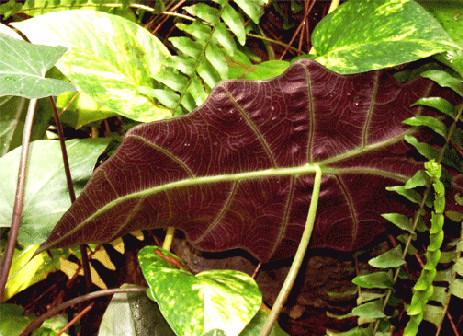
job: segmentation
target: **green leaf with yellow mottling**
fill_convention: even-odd
[[[422,0],[418,2],[441,24],[444,29],[460,47],[463,47],[463,1],[428,1]],[[463,54],[462,50],[451,50],[438,55],[436,58],[454,69],[463,75]]]
[[[81,10],[74,10],[61,12],[49,13],[15,24],[33,43],[49,45],[60,45],[68,47],[68,51],[57,64],[58,69],[62,71],[80,90],[92,98],[98,104],[118,115],[124,116],[142,122],[154,121],[171,115],[170,110],[163,106],[157,104],[150,98],[140,93],[137,88],[143,86],[151,87],[153,83],[151,78],[159,71],[161,63],[169,57],[169,52],[158,39],[143,28],[136,24],[118,16],[106,13]],[[96,119],[104,119],[108,114],[102,114],[100,118],[97,114]]]
[[[312,42],[318,54],[317,61],[332,70],[344,74],[348,74],[380,69],[412,61],[446,51],[459,49],[458,46],[431,15],[413,0],[373,0],[369,1],[350,1],[343,4],[335,11],[323,19],[317,26],[312,36]]]
[[[167,259],[172,260],[177,264],[181,263],[178,257],[158,247],[152,246],[147,246],[140,251],[138,256],[141,268],[150,288],[147,295],[153,300],[158,302],[160,310],[176,334],[184,336],[201,335],[213,329],[220,329],[225,331],[227,336],[237,336],[251,320],[258,311],[262,300],[261,294],[255,281],[246,274],[233,270],[221,270],[207,271],[194,275],[184,269],[173,266]]]

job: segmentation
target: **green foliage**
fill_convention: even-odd
[[[176,334],[180,336],[200,335],[212,329],[222,329],[229,335],[238,335],[252,319],[259,309],[262,299],[261,294],[255,281],[247,275],[241,272],[232,270],[219,270],[202,272],[194,276],[187,270],[181,267],[182,263],[178,257],[163,249],[153,246],[147,246],[140,251],[138,257],[142,270],[150,288],[148,295],[153,301],[158,302],[160,310]]]
[[[151,99],[140,92],[140,87],[152,87],[152,78],[160,69],[161,65],[169,56],[169,52],[158,39],[136,24],[118,16],[105,13],[79,10],[49,13],[15,24],[34,43],[49,45],[54,45],[58,44],[67,46],[69,50],[57,63],[57,68],[71,80],[87,98],[91,98],[99,105],[105,108],[105,114],[97,114],[102,109],[90,110],[88,114],[82,115],[87,109],[77,110],[79,114],[77,128],[92,121],[104,119],[110,115],[119,115],[143,122],[148,122],[170,116],[170,111],[164,107],[154,103]],[[77,31],[76,26],[80,27]]]
[[[242,48],[246,40],[246,31],[244,27],[245,17],[226,0],[215,0],[218,8],[213,7],[210,3],[199,3],[184,8],[192,17],[193,22],[189,24],[177,24],[177,28],[190,36],[180,36],[170,37],[169,40],[176,51],[178,56],[172,56],[165,64],[162,71],[153,76],[156,81],[163,84],[160,88],[146,90],[145,93],[154,97],[162,104],[168,107],[178,115],[191,111],[202,104],[211,90],[219,81],[238,77],[244,75],[247,69],[252,70],[251,61]],[[262,13],[266,0],[254,1],[240,0],[235,2],[241,10],[245,13],[257,24]],[[287,62],[283,62],[282,68],[287,67]],[[268,72],[262,76],[269,79]],[[254,77],[260,75],[254,73]]]
[[[433,292],[432,282],[433,282],[437,271],[436,267],[439,262],[441,254],[440,250],[444,234],[442,229],[444,221],[445,195],[445,188],[441,181],[441,166],[433,161],[425,163],[426,172],[430,175],[434,192],[434,197],[433,210],[431,218],[430,239],[426,254],[426,264],[423,269],[420,276],[415,285],[412,299],[407,311],[410,319],[404,331],[404,335],[410,336],[418,334],[418,328],[423,318],[424,310]]]
[[[11,16],[20,13],[32,16],[34,16],[56,11],[62,11],[74,9],[80,9],[104,11],[124,16],[128,18],[135,19],[133,13],[127,10],[129,6],[137,2],[133,0],[26,0],[22,2],[15,0],[11,0],[6,3],[0,5],[0,15],[3,15],[5,20]]]
[[[58,141],[42,140],[34,142],[31,146],[25,197],[25,204],[23,212],[21,229],[19,235],[19,242],[24,245],[35,244],[43,242],[58,220],[70,205],[70,200],[68,195],[63,162]],[[79,194],[91,174],[98,157],[108,145],[110,139],[90,139],[80,140],[76,139],[67,142],[70,167],[76,193]],[[11,215],[14,203],[20,153],[21,148],[17,148],[0,158],[0,166],[10,168],[0,170],[0,227],[9,227],[11,223]]]
[[[441,179],[441,163],[445,166],[461,171],[461,155],[454,162],[448,159],[449,145],[456,146],[461,153],[461,144],[454,135],[458,130],[455,125],[462,115],[462,109],[439,97],[420,98],[414,105],[422,105],[431,107],[442,113],[444,117],[419,116],[406,119],[404,123],[411,126],[428,128],[446,140],[441,148],[432,147],[427,143],[420,142],[417,138],[408,135],[405,138],[408,143],[416,148],[418,152],[429,160],[425,165],[426,170],[418,172],[406,182],[405,186],[388,187],[387,190],[394,191],[420,206],[413,220],[399,213],[387,213],[382,216],[408,234],[396,237],[402,244],[370,260],[369,264],[374,267],[385,268],[396,268],[394,278],[391,273],[379,272],[358,276],[352,281],[361,288],[376,289],[374,293],[363,290],[359,297],[359,306],[353,309],[352,314],[359,315],[359,322],[374,322],[374,329],[361,328],[361,332],[370,335],[376,334],[388,320],[386,316],[381,314],[393,295],[396,278],[410,278],[409,274],[404,276],[402,266],[406,265],[406,254],[418,252],[412,243],[417,237],[417,230],[429,232],[429,243],[426,249],[426,262],[413,288],[413,295],[407,311],[410,318],[403,335],[417,335],[420,323],[424,319],[440,329],[452,295],[459,297],[463,296],[462,280],[457,277],[463,274],[461,263],[461,251],[451,249],[443,254],[441,250],[444,234],[445,187]],[[460,94],[463,94],[461,79],[451,71],[429,70],[422,73],[422,76],[433,80],[443,87],[448,87]],[[424,226],[422,220],[426,207],[432,209],[430,225],[429,229]],[[435,281],[447,282],[447,287],[433,285]],[[444,118],[450,118],[452,124],[447,128]],[[381,294],[377,289],[388,288],[388,292]],[[461,241],[456,241],[449,245],[462,246]],[[426,192],[415,190],[426,186]],[[455,212],[452,217],[462,220]],[[385,286],[385,278],[391,281]],[[439,264],[441,270],[437,270]]]
[[[57,95],[64,92],[71,91],[75,91],[74,86],[67,82],[55,80],[56,79],[45,78],[46,71],[53,67],[66,51],[66,48],[60,47],[52,47],[32,44],[15,37],[10,36],[0,33],[0,59],[5,60],[0,63],[0,96],[13,95],[24,97],[29,99],[45,97],[51,95]],[[15,53],[17,57],[10,57],[11,53]]]
[[[444,51],[455,50],[458,46],[434,18],[413,0],[403,0],[381,1],[376,0],[372,1],[349,1],[340,6],[337,10],[326,17],[318,24],[312,36],[312,43],[317,52],[316,60],[330,69],[343,74],[355,73],[388,67],[430,56]]]
[[[162,316],[159,310],[158,304],[148,299],[145,293],[119,293],[114,295],[102,318],[102,322],[100,326],[98,336],[143,336],[147,335],[160,336],[175,336],[168,324]],[[120,288],[134,288],[137,286],[131,285],[124,285]]]

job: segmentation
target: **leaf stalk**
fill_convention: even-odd
[[[306,250],[313,230],[316,217],[321,181],[322,172],[319,166],[315,166],[315,174],[314,185],[304,231],[293,261],[290,269],[286,277],[281,290],[264,325],[259,334],[259,336],[268,336],[271,332],[274,325],[282,309],[284,304],[292,289],[297,275],[304,259]]]

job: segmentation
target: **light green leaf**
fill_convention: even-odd
[[[205,43],[209,38],[211,33],[211,29],[209,26],[202,24],[197,21],[194,22],[190,24],[177,24],[176,27],[182,31],[186,32],[188,34],[192,35],[197,41],[201,43]]]
[[[43,141],[34,141],[30,148],[22,222],[19,237],[19,243],[26,245],[35,244],[44,242],[62,214],[68,209],[71,203],[68,194],[61,151],[58,141]],[[69,162],[75,189],[77,196],[90,177],[97,158],[109,143],[109,139],[96,139],[74,140],[66,141],[69,158]],[[20,153],[21,148],[17,148],[0,158],[0,166],[9,168],[0,170],[0,227],[10,227],[16,186]]]
[[[429,300],[432,301],[438,302],[444,305],[447,300],[449,295],[447,291],[447,287],[435,286],[433,286],[433,292]]]
[[[69,322],[66,314],[59,314],[61,315],[56,315],[44,321],[44,322],[39,329],[33,332],[32,336],[56,336]],[[65,336],[69,336],[68,332],[64,332],[59,335]]]
[[[34,315],[29,315],[25,316],[24,312],[22,307],[17,305],[6,303],[2,303],[0,307],[0,335],[5,336],[18,336],[22,331],[33,319]]]
[[[380,268],[395,267],[393,268],[398,267],[403,265],[406,264],[406,263],[402,256],[402,249],[400,244],[393,249],[383,254],[369,260],[368,262],[371,266]]]
[[[362,304],[352,309],[352,314],[365,318],[372,319],[381,318],[386,317],[386,316],[383,311],[383,300],[381,299]]]
[[[183,8],[184,10],[194,16],[196,16],[203,20],[212,25],[214,25],[218,22],[219,18],[219,11],[216,9],[204,3],[200,2],[192,6],[184,7]]]
[[[453,269],[456,273],[463,277],[463,258],[460,257],[455,264],[454,263]]]
[[[270,0],[255,0],[251,1],[247,0],[234,0],[234,1],[241,9],[245,13],[250,17],[255,24],[258,24],[261,16],[263,13],[263,7],[270,2],[268,1]]]
[[[202,48],[201,44],[195,41],[193,41],[189,38],[185,36],[182,36],[178,37],[170,37],[169,40],[175,48],[181,51],[182,53],[191,58],[196,59],[200,58],[202,50]]]
[[[114,295],[103,316],[99,331],[98,336],[144,336],[148,335],[153,336],[175,336],[175,335],[165,320],[160,312],[157,304],[149,299],[145,293],[133,293],[118,293]],[[124,285],[120,288],[137,288],[133,285]]]
[[[382,217],[391,222],[401,229],[411,233],[413,233],[413,222],[406,216],[401,214],[393,213],[385,213],[387,214],[382,214]]]
[[[233,38],[227,30],[224,24],[219,22],[215,27],[215,30],[213,34],[212,39],[214,41],[219,45],[223,47],[227,52],[227,53],[233,57],[238,49],[234,39]]]
[[[448,282],[452,281],[453,277],[452,269],[447,269],[443,270],[437,271],[434,281],[443,281]]]
[[[358,276],[353,279],[352,282],[357,285],[363,288],[378,288],[393,289],[392,269],[387,272],[377,272]]]
[[[45,278],[49,271],[53,270],[53,266],[48,267],[45,265],[46,261],[46,254],[42,253],[31,259],[39,245],[28,245],[23,250],[15,249],[14,253],[8,281],[5,290],[3,300],[7,300],[20,291]]]
[[[150,287],[148,296],[159,304],[160,310],[176,334],[184,336],[191,335],[200,335],[212,329],[223,329],[228,336],[238,335],[251,320],[259,309],[261,302],[261,295],[257,285],[254,280],[242,272],[231,270],[221,270],[201,272],[195,276],[186,270],[175,267],[155,252],[156,250],[167,258],[174,259],[177,263],[181,263],[178,257],[160,248],[152,246],[147,246],[140,251],[138,256],[143,273]]]
[[[451,283],[450,288],[450,293],[457,297],[461,299],[463,299],[463,280],[461,279],[456,279]]]
[[[76,93],[65,93],[58,96],[56,104],[59,109],[63,109],[64,107],[68,106],[65,112],[60,117],[61,122],[71,126],[72,127],[78,129],[93,122],[117,115],[116,113],[109,108],[98,103],[89,95],[81,91],[77,97],[71,104],[71,100]]]
[[[428,304],[424,306],[423,311],[423,319],[433,324],[437,327],[441,324],[441,319],[444,312],[444,308],[440,306],[436,306]]]
[[[223,11],[221,18],[236,36],[240,45],[244,46],[246,41],[246,37],[245,24],[243,17],[239,13],[235,11],[231,5],[227,4]]]
[[[74,86],[68,82],[60,81],[55,79],[45,78],[46,71],[53,67],[66,51],[65,47],[52,47],[40,45],[35,45],[11,36],[0,33],[0,96],[11,95],[19,96],[30,99],[35,98],[40,98],[52,95],[57,95],[69,91],[75,91]]]
[[[218,47],[213,44],[209,44],[206,48],[205,53],[206,58],[214,67],[220,76],[222,80],[228,79],[228,68],[227,61],[223,52]]]
[[[138,93],[137,88],[141,86],[152,86],[151,78],[160,70],[161,64],[170,54],[157,38],[140,26],[118,16],[105,13],[81,10],[75,10],[53,13],[49,13],[15,24],[32,42],[49,45],[62,45],[68,47],[68,51],[56,65],[81,91],[86,93],[99,104],[119,115],[143,122],[158,120],[171,115],[170,110],[153,102],[150,98]]]
[[[289,67],[290,63],[286,61],[280,60],[269,60],[271,61],[266,61],[258,64],[251,67],[252,70],[247,73],[244,79],[251,80],[263,80],[272,78],[277,76],[281,74]]]
[[[405,188],[407,189],[411,189],[416,187],[429,186],[430,184],[430,180],[429,176],[425,171],[421,170],[420,170],[414,174],[411,178],[406,181]]]
[[[343,4],[335,11],[324,18],[317,26],[312,36],[312,42],[318,54],[317,61],[332,70],[344,74],[355,73],[385,68],[427,57],[444,51],[455,50],[458,46],[431,15],[415,2],[411,0],[373,0],[371,1],[349,1]]]

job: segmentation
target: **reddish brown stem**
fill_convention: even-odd
[[[89,300],[95,299],[99,297],[110,295],[118,293],[139,292],[146,292],[147,288],[128,288],[122,289],[118,289],[104,290],[97,291],[84,295],[63,303],[52,309],[43,314],[30,323],[23,331],[19,336],[26,336],[33,332],[33,330],[40,326],[44,321],[52,317],[60,312],[65,309],[79,303],[85,302]]]
[[[1,263],[0,278],[0,304],[3,296],[12,263],[13,254],[17,239],[21,222],[23,208],[24,194],[26,178],[26,172],[31,136],[34,117],[34,112],[37,100],[38,99],[31,99],[27,111],[23,132],[23,139],[19,166],[18,179],[14,204],[12,218],[12,222],[8,244]]]
[[[92,303],[89,305],[72,319],[67,325],[58,332],[55,336],[59,336],[63,334],[65,332],[78,321],[81,317],[92,309],[93,305],[93,303]]]

